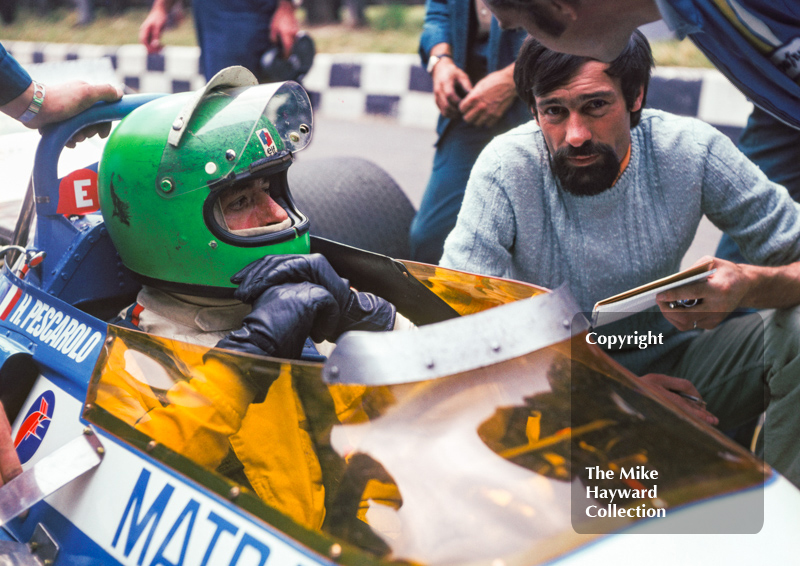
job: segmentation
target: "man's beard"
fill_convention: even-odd
[[[558,180],[562,189],[571,194],[578,196],[593,196],[603,192],[611,187],[619,173],[620,167],[620,161],[612,147],[606,144],[588,141],[578,148],[568,145],[556,151],[551,160],[551,169]],[[571,157],[595,155],[596,154],[600,157],[594,163],[584,166],[574,166],[567,159]]]

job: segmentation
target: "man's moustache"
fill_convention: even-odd
[[[581,157],[594,155],[603,152],[605,144],[599,144],[589,141],[578,147],[568,145],[556,152],[559,153],[568,158],[573,157]]]

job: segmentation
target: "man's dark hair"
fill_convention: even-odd
[[[530,36],[521,47],[515,66],[514,76],[517,92],[521,99],[536,113],[535,97],[541,97],[566,84],[590,58],[555,52],[545,47]],[[642,109],[645,105],[651,70],[654,64],[649,43],[642,33],[636,29],[632,35],[627,45],[620,55],[612,61],[606,70],[606,74],[620,80],[621,89],[628,108],[632,108],[641,87],[643,92]],[[631,128],[639,123],[641,110],[631,113]]]
[[[553,37],[560,37],[566,29],[566,25],[562,22],[554,17],[550,11],[545,6],[546,2],[541,2],[537,0],[485,0],[486,4],[490,7],[506,8],[526,12],[540,30]],[[564,0],[570,4],[577,4],[577,0]]]

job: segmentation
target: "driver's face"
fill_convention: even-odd
[[[269,194],[269,180],[261,178],[253,181],[243,187],[230,189],[219,196],[219,202],[226,222],[230,230],[237,230],[262,227],[283,222],[289,217],[287,213]]]

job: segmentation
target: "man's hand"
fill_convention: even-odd
[[[324,288],[309,282],[290,283],[267,288],[254,300],[252,312],[244,318],[242,328],[233,332],[218,342],[217,347],[244,352],[285,358],[296,359],[300,357],[306,338],[310,336],[315,340],[321,341],[335,329],[339,319],[339,308],[333,296]]]
[[[29,128],[41,128],[47,125],[65,120],[87,109],[97,102],[101,101],[112,102],[119,100],[124,95],[120,88],[110,84],[98,85],[91,85],[82,81],[74,81],[53,86],[46,86],[44,101],[41,108],[34,118],[25,124]],[[0,111],[16,119],[23,115],[34,96],[34,86],[33,81],[26,91],[10,102],[0,107]],[[76,143],[96,134],[106,138],[110,130],[111,123],[104,123],[87,127],[73,136],[71,140],[66,143],[67,147],[74,147]]]
[[[175,0],[155,0],[148,15],[141,25],[139,32],[139,40],[147,49],[148,53],[152,54],[160,52],[163,46],[161,42],[161,37],[168,20],[169,12]]]
[[[100,101],[113,102],[119,100],[123,94],[122,90],[118,87],[110,84],[92,85],[82,81],[74,81],[54,86],[46,86],[44,102],[37,115],[24,125],[30,128],[41,128],[50,124],[66,120],[83,111]],[[2,107],[3,112],[15,118],[19,118],[25,111],[33,98],[34,86],[32,82],[27,90],[13,101]],[[106,136],[110,133],[111,123],[107,122],[86,127],[71,138],[67,143],[67,147],[75,147],[76,143],[94,135]]]
[[[751,281],[742,265],[713,257],[713,267],[717,270],[707,280],[682,286],[657,294],[656,300],[661,311],[669,322],[682,331],[689,330],[694,328],[713,329],[725,319],[727,315],[741,305],[744,298],[750,290]],[[689,308],[672,308],[668,305],[675,300],[703,299],[701,303]],[[706,256],[696,263],[702,263],[712,258]]]
[[[279,0],[278,5],[271,21],[270,38],[273,43],[282,45],[282,54],[283,58],[288,58],[291,54],[299,27],[294,11],[294,6],[289,0]]]
[[[350,330],[385,331],[393,330],[396,312],[395,307],[387,301],[370,293],[358,292],[350,288],[348,281],[340,277],[326,259],[320,254],[281,255],[267,256],[250,264],[232,277],[231,281],[240,286],[233,295],[240,301],[249,302],[269,289],[276,286],[309,282],[326,289],[334,298],[339,308],[339,317],[336,325],[325,334],[320,333],[311,337],[316,341],[320,338],[334,341],[343,333]]]
[[[699,419],[713,426],[717,425],[719,420],[706,409],[705,403],[692,383],[684,379],[658,374],[647,374],[640,378],[641,382],[659,397],[670,400],[687,414]]]
[[[513,64],[505,69],[491,73],[479,81],[458,106],[465,121],[475,126],[488,128],[493,126],[501,119],[513,102],[517,95],[513,77]]]
[[[12,479],[22,473],[22,468],[14,446],[11,427],[4,409],[2,403],[0,403],[0,486],[4,485]]]
[[[472,89],[472,85],[468,76],[463,70],[456,66],[452,59],[444,56],[434,67],[432,76],[435,101],[442,115],[448,118],[453,119],[461,117],[459,106],[464,98]]]

